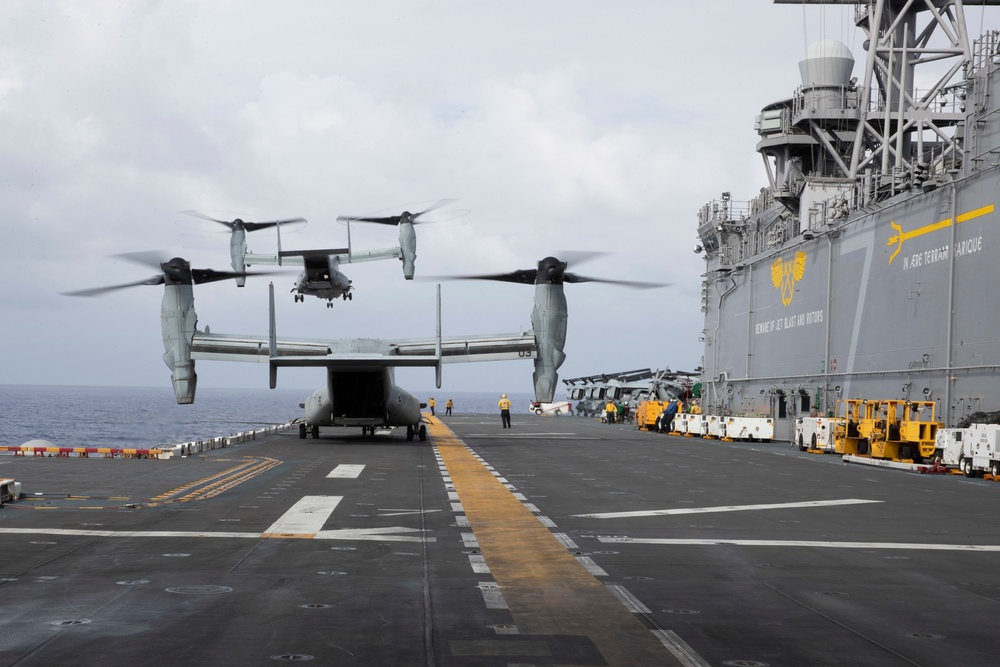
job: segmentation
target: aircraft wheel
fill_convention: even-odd
[[[353,293],[348,293],[347,298],[349,300],[353,300]]]
[[[414,430],[412,425],[407,425],[406,436],[406,437],[408,441],[412,441],[414,438]]]
[[[304,440],[307,436],[307,425],[303,422],[299,424],[299,438]]]
[[[426,425],[421,424],[419,428],[419,439],[421,442],[426,441],[427,437],[426,429]]]
[[[315,424],[312,428],[312,435],[313,439],[318,439],[319,435],[319,426]]]
[[[327,308],[332,308],[333,306],[332,302],[330,301],[328,301],[328,302],[326,305]]]

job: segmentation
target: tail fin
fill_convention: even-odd
[[[436,379],[436,388],[440,389],[442,384],[442,342],[441,297],[441,286],[439,282],[437,286],[437,295],[436,338],[435,354],[437,363],[435,367]]]
[[[280,225],[280,220],[276,225],[277,247],[278,265],[281,266],[282,264],[281,260],[282,256],[281,248]]]
[[[269,385],[271,389],[276,388],[277,374],[277,367],[273,362],[277,355],[276,332],[275,304],[274,295],[274,286],[272,281],[269,286]]]

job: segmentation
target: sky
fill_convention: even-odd
[[[0,5],[0,261],[0,302],[2,310],[0,384],[170,386],[158,322],[161,288],[138,287],[91,299],[62,296],[65,291],[142,280],[154,272],[112,255],[149,250],[186,257],[196,268],[229,268],[227,230],[181,214],[187,209],[252,220],[305,216],[308,226],[282,238],[285,250],[346,246],[347,229],[336,216],[391,214],[449,197],[458,201],[439,211],[445,222],[418,226],[417,276],[504,272],[534,267],[540,258],[570,250],[601,250],[610,254],[569,270],[590,276],[668,283],[667,287],[641,291],[591,283],[567,285],[569,332],[561,378],[642,368],[692,370],[702,363],[701,256],[694,253],[698,208],[727,191],[746,201],[766,183],[752,122],[764,105],[789,96],[799,84],[798,63],[810,43],[828,37],[846,42],[862,69],[861,38],[851,23],[854,8],[774,5],[768,0],[483,2],[425,1],[156,2],[8,0]],[[267,334],[267,279],[276,282],[278,335],[323,338],[411,338],[435,335],[434,282],[404,281],[398,261],[344,266],[357,291],[351,302],[292,301],[294,273],[249,281],[243,289],[228,281],[195,287],[199,325],[218,333]],[[516,332],[530,329],[533,288],[516,284],[460,281],[442,283],[444,336]],[[514,361],[446,365],[442,390],[530,392],[532,364]],[[200,387],[266,387],[267,365],[200,361]],[[351,225],[354,249],[381,248],[397,244],[393,227]],[[319,369],[290,369],[279,374],[279,386],[313,390],[325,381]],[[397,384],[420,393],[434,388],[432,369],[399,370]],[[272,234],[260,231],[247,239],[251,251],[275,252]],[[970,33],[979,34],[980,10],[969,8]]]

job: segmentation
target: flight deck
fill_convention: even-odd
[[[987,481],[846,465],[837,457],[803,453],[785,443],[733,443],[660,435],[584,418],[515,415],[512,429],[502,431],[498,414],[430,418],[427,442],[408,442],[400,430],[363,436],[353,429],[322,429],[319,439],[299,439],[295,430],[200,454],[163,460],[0,456],[0,476],[20,480],[26,497],[0,510],[0,584],[5,610],[0,617],[0,664],[31,666],[159,663],[268,665],[294,661],[330,665],[633,665],[738,666],[994,664],[990,629],[1000,621],[1000,577],[994,574],[1000,536],[995,516],[1000,485]]]

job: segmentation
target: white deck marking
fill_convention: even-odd
[[[647,614],[651,613],[650,609],[647,607],[622,585],[608,583],[604,585],[631,613],[638,614]]]
[[[344,496],[305,496],[301,498],[263,533],[302,534],[315,534],[320,530]]]
[[[365,467],[365,465],[350,464],[340,464],[327,475],[327,478],[349,478],[354,479],[358,478]]]
[[[316,534],[316,539],[341,540],[370,541],[419,542],[436,542],[436,537],[424,537],[416,535],[397,535],[393,533],[423,533],[421,529],[402,527],[386,527],[384,528],[347,529],[322,531]]]
[[[255,532],[206,532],[184,531],[130,531],[34,528],[14,528],[2,527],[0,534],[35,534],[42,535],[123,538],[229,538],[243,539],[281,538],[285,533],[263,534]],[[311,536],[315,539],[334,540],[369,541],[424,542],[436,542],[436,537],[409,536],[404,533],[423,532],[419,529],[403,527],[386,527],[384,528],[349,529],[320,531]]]
[[[491,573],[489,568],[485,561],[485,557],[482,555],[469,555],[470,564],[474,573],[489,574]]]
[[[852,499],[840,499],[842,500],[811,501],[788,503],[719,506],[715,507],[689,508],[681,508],[658,510],[616,512],[573,515],[578,518],[597,518],[602,519],[670,515],[680,515],[706,513],[763,510],[814,507],[864,504],[885,502],[878,500]]]
[[[598,540],[603,543],[690,546],[774,546],[820,548],[914,550],[985,552],[1000,552],[1000,545],[944,544],[922,543],[858,542],[809,541],[793,540],[764,540],[716,539],[631,538],[626,536],[617,536],[613,537],[599,536]]]
[[[652,630],[653,633],[684,667],[712,667],[704,660],[674,632],[669,630]]]
[[[575,559],[591,574],[595,576],[608,576],[608,573],[595,563],[590,557],[584,556],[575,556]]]
[[[443,510],[437,509],[414,509],[410,510],[406,509],[396,509],[392,508],[382,509],[381,508],[376,511],[380,512],[379,516],[393,516],[408,515],[440,512]]]
[[[502,594],[498,585],[494,582],[480,582],[478,585],[481,591],[487,609],[508,609],[508,606]]]

